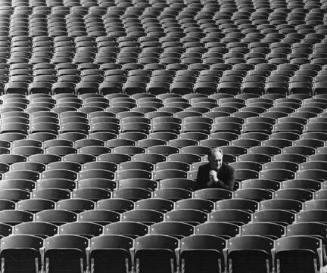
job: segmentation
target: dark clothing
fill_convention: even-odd
[[[234,180],[234,168],[230,166],[227,164],[223,163],[221,167],[218,170],[217,175],[218,179],[224,183],[226,185],[228,185],[229,190],[233,190],[235,181]],[[199,189],[208,188],[207,184],[210,179],[209,172],[210,174],[211,168],[209,163],[206,164],[202,165],[201,165],[198,170],[196,185],[196,188]],[[210,187],[219,188],[223,188],[219,185],[214,185]]]

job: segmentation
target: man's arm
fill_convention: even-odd
[[[203,167],[201,166],[199,166],[197,176],[195,187],[195,190],[200,189],[202,189],[204,186],[205,182],[203,181],[204,179],[203,171]]]
[[[224,184],[226,189],[233,191],[234,190],[235,180],[235,174],[234,170],[230,165],[229,167],[229,171]]]
[[[218,182],[217,174],[212,172],[208,166],[207,164],[200,166],[198,171],[196,185],[196,189],[210,188],[215,186],[214,185]]]

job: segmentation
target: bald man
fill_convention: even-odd
[[[234,176],[234,168],[223,162],[223,155],[222,151],[218,148],[210,149],[210,153],[208,155],[209,163],[200,166],[198,171],[196,184],[198,189],[209,188],[221,188],[229,190],[233,190],[235,181]]]

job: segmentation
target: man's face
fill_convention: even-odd
[[[215,152],[209,156],[209,159],[210,165],[212,169],[216,169],[216,170],[220,168],[222,164],[223,160],[223,154],[219,152]]]

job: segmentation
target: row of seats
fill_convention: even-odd
[[[110,200],[110,192],[106,190],[96,187],[91,187],[74,190],[70,198],[69,191],[57,188],[42,189],[34,191],[31,197],[27,191],[15,189],[1,189],[1,210],[6,210],[5,214],[7,213],[15,215],[15,208],[19,210],[35,213],[56,208],[60,210],[66,210],[74,212],[80,212],[94,209],[107,210],[118,212],[123,212],[135,209],[148,209],[163,212],[171,211],[174,207],[178,210],[183,209],[195,209],[206,213],[223,209],[236,209],[254,212],[258,210],[273,209],[279,209],[299,212],[301,209],[306,210],[317,209],[326,210],[326,182],[323,189],[314,192],[306,184],[313,186],[317,186],[317,182],[310,180],[295,180],[283,189],[275,189],[279,186],[268,180],[256,181],[251,181],[247,180],[247,187],[243,186],[233,193],[227,190],[208,189],[195,191],[194,193],[184,189],[173,187],[155,190],[152,196],[151,191],[135,187],[130,187],[114,190]]]
[[[148,1],[75,1],[71,3],[66,1],[44,2],[37,1],[17,2],[3,1],[1,8],[0,50],[1,70],[0,89],[8,93],[16,92],[21,93],[85,93],[89,92],[105,94],[116,92],[137,93],[146,91],[154,94],[170,92],[179,92],[183,94],[198,92],[208,94],[218,92],[229,92],[235,94],[241,91],[261,94],[265,92],[290,93],[324,93],[326,80],[325,69],[326,62],[325,39],[326,31],[324,9],[326,4],[309,1],[260,1],[233,2],[218,1],[163,1],[158,2]],[[138,71],[135,75],[129,71]]]
[[[97,179],[91,178],[75,182],[65,179],[60,178],[46,179],[36,183],[27,179],[11,179],[1,181],[1,199],[6,199],[15,202],[31,198],[38,198],[56,201],[67,199],[71,197],[96,201],[112,197],[126,199],[134,201],[153,197],[158,198],[162,198],[175,201],[192,197],[216,201],[222,199],[229,199],[233,197],[248,199],[259,201],[267,199],[292,199],[302,201],[313,199],[324,199],[326,195],[326,183],[322,183],[308,178],[302,179],[288,180],[287,182],[279,183],[273,180],[263,179],[250,179],[238,184],[239,188],[234,193],[227,190],[218,190],[214,189],[204,190],[196,190],[196,185],[189,184],[189,180],[174,178],[176,179],[166,179],[157,185],[155,182],[145,179],[127,179],[122,180],[117,183],[107,179]],[[286,171],[282,169],[275,169],[271,172],[273,173]],[[313,172],[313,174],[319,175],[319,171]]]
[[[63,209],[75,212],[79,212],[96,208],[120,212],[127,211],[133,209],[151,209],[163,212],[171,211],[174,207],[174,201],[176,209],[195,209],[206,212],[217,210],[222,208],[227,209],[242,209],[244,205],[246,210],[254,212],[258,209],[281,209],[295,211],[311,209],[327,209],[326,204],[324,200],[326,196],[326,183],[322,184],[323,190],[316,190],[320,188],[319,182],[311,180],[295,180],[282,186],[283,189],[278,189],[280,185],[268,180],[246,180],[245,186],[241,184],[241,188],[233,193],[229,191],[212,189],[208,190],[199,190],[192,193],[187,190],[175,187],[170,187],[154,191],[152,197],[150,191],[134,187],[129,187],[114,191],[111,199],[105,198],[111,193],[96,187],[86,188],[74,191],[72,200],[66,191],[53,188],[36,191],[34,197],[30,199],[26,192],[19,190],[1,190],[4,198],[6,193],[8,197],[1,199],[1,210],[6,210],[17,209],[32,212],[37,212],[47,209]],[[25,193],[25,199],[23,199],[23,193]]]
[[[125,81],[124,78],[118,75],[110,75],[104,78],[97,72],[93,75],[89,75],[82,77],[75,75],[65,75],[56,77],[44,75],[36,76],[31,75],[27,76],[35,81],[24,81],[25,75],[18,75],[14,77],[4,75],[3,83],[1,81],[1,89],[2,93],[10,93],[31,94],[38,93],[53,94],[64,93],[83,94],[89,92],[104,94],[104,95],[117,92],[123,92],[127,94],[134,94],[147,92],[151,94],[164,94],[168,92],[184,94],[192,93],[209,94],[213,94],[217,92],[224,93],[238,94],[242,92],[260,94],[266,93],[289,94],[324,94],[325,90],[326,79],[326,75],[318,76],[315,78],[306,78],[300,73],[288,78],[284,76],[277,75],[267,79],[255,71],[244,79],[240,71],[230,71],[229,75],[219,77],[217,71],[212,71],[213,77],[218,79],[211,81],[203,81],[204,78],[196,77],[190,80],[188,76],[184,78],[172,78],[162,75],[147,79],[142,76],[132,76]],[[283,75],[284,71],[278,72]],[[53,79],[48,79],[49,77],[53,77]],[[306,71],[303,72],[304,76]]]
[[[141,222],[131,221],[123,221],[113,222],[103,226],[97,223],[83,221],[67,223],[59,225],[49,222],[38,221],[32,222],[25,222],[17,224],[13,227],[7,224],[1,223],[1,237],[17,235],[31,235],[43,238],[59,235],[77,235],[89,238],[101,235],[121,235],[135,238],[146,235],[166,235],[181,238],[193,235],[209,235],[221,237],[227,239],[235,237],[251,235],[262,236],[274,239],[281,238],[286,236],[303,235],[310,235],[319,236],[323,241],[323,245],[326,246],[325,238],[326,236],[326,224],[316,221],[312,221],[308,219],[308,221],[299,221],[292,223],[287,226],[280,221],[270,222],[264,220],[260,221],[253,221],[240,225],[235,222],[219,221],[218,220],[201,223],[195,226],[181,221],[167,221],[155,223],[149,226]]]
[[[81,164],[71,161],[53,162],[48,164],[47,171],[44,164],[34,161],[13,163],[10,168],[6,163],[0,163],[1,171],[1,176],[3,180],[2,188],[10,188],[9,182],[18,179],[27,181],[18,189],[24,189],[31,190],[35,188],[50,185],[56,185],[56,182],[50,182],[51,179],[62,179],[67,181],[67,186],[62,188],[73,189],[79,187],[85,187],[87,184],[84,179],[93,179],[100,186],[102,181],[107,180],[108,186],[103,188],[112,189],[119,187],[127,187],[129,185],[128,179],[137,179],[139,187],[152,190],[158,187],[166,187],[169,185],[173,186],[175,182],[165,181],[168,179],[178,179],[175,183],[176,187],[193,190],[198,186],[189,180],[196,180],[197,176],[197,169],[200,164],[201,157],[193,154],[184,153],[177,156],[169,156],[166,161],[160,162],[155,165],[150,162],[141,160],[142,156],[134,157],[134,160],[128,161],[129,157],[124,162],[117,165],[107,160],[101,160],[94,162],[85,163],[82,168]],[[265,160],[269,159],[268,155],[264,155],[260,157],[257,153],[251,152],[243,156],[240,156],[238,162],[230,163],[232,167],[238,167],[235,173],[236,180],[253,179],[261,178],[261,179],[282,181],[296,178],[299,179],[311,179],[322,181],[326,179],[326,174],[324,169],[326,165],[325,157],[325,153],[310,157],[308,161],[303,163],[299,162],[306,160],[301,156],[286,154],[273,157],[271,162],[262,164],[254,162],[256,158]],[[143,158],[163,159],[166,159],[158,154],[146,154]],[[187,156],[193,157],[194,163],[183,160]],[[7,161],[16,157],[6,156],[0,158]],[[108,154],[109,158],[122,156],[119,154]],[[43,159],[53,155],[46,154]],[[110,180],[118,180],[117,184]],[[295,162],[290,162],[293,156]],[[318,160],[321,155],[322,159]]]
[[[176,206],[180,206],[184,205],[185,209],[173,209],[164,213],[158,210],[166,210],[165,206],[172,205],[164,199],[159,200],[153,199],[148,202],[139,202],[135,205],[141,208],[131,209],[120,214],[114,211],[110,211],[106,209],[89,209],[78,213],[60,208],[68,207],[71,210],[82,209],[76,206],[76,202],[59,202],[58,209],[46,209],[46,206],[42,211],[36,212],[34,216],[31,212],[15,209],[0,211],[1,219],[2,223],[8,225],[15,225],[27,222],[45,222],[57,225],[62,225],[72,232],[79,232],[73,226],[84,226],[79,222],[88,222],[104,225],[114,222],[139,222],[149,225],[159,223],[154,226],[168,234],[174,233],[183,236],[194,231],[188,226],[181,226],[177,229],[168,223],[173,222],[180,222],[195,226],[202,223],[217,222],[229,222],[241,226],[250,222],[267,222],[279,224],[285,226],[299,222],[325,222],[327,212],[326,207],[326,202],[320,200],[315,204],[315,200],[308,201],[304,206],[309,208],[300,212],[302,203],[296,200],[280,199],[269,200],[260,204],[261,209],[257,211],[253,212],[258,204],[252,200],[236,199],[230,199],[236,201],[216,203],[217,208],[209,213],[193,208],[202,205],[202,210],[209,209],[205,207],[211,205],[204,200],[191,199],[189,206],[184,204],[188,202],[179,202]],[[89,230],[84,233],[92,236],[94,229],[88,229]],[[35,203],[40,202],[46,203],[46,200],[33,200]],[[2,234],[8,234],[8,228],[4,229]],[[103,228],[99,228],[97,232],[101,233]],[[75,224],[67,225],[72,222],[76,222]],[[143,204],[143,208],[138,204]],[[26,209],[35,209],[30,207]]]
[[[154,266],[159,268],[155,272],[168,272],[172,273],[179,269],[183,272],[199,272],[196,270],[208,270],[212,272],[257,272],[268,272],[277,267],[280,272],[320,272],[323,260],[321,239],[303,235],[288,236],[275,240],[262,236],[246,235],[225,240],[224,238],[205,234],[187,236],[179,240],[175,237],[164,235],[151,235],[141,236],[135,239],[120,235],[103,235],[94,237],[89,240],[87,238],[75,235],[57,235],[43,239],[39,237],[28,235],[12,235],[1,239],[1,266],[8,272],[14,272],[13,270],[32,272],[38,271],[42,268],[50,272],[82,272],[86,269],[91,269],[91,272],[103,272],[109,268],[118,272],[126,272],[132,269],[138,272],[152,272]],[[299,249],[299,245],[305,245],[307,249]],[[291,259],[296,259],[298,263],[293,263]]]

